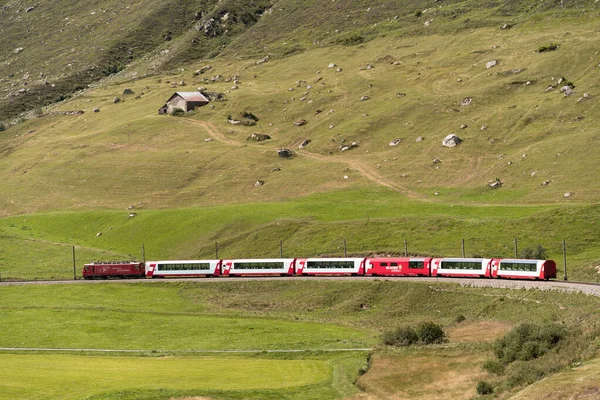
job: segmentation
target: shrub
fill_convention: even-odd
[[[259,120],[259,118],[255,115],[253,113],[246,111],[242,111],[241,114],[242,118],[253,120],[253,121],[258,122]]]
[[[554,347],[566,336],[566,329],[556,324],[551,323],[541,326],[530,324],[522,324],[514,328],[502,338],[498,340],[494,343],[494,352],[498,360],[505,365],[517,360],[527,361],[537,358],[544,354],[550,349]]]
[[[456,323],[460,323],[466,320],[466,317],[464,315],[460,314],[456,316],[455,321]]]
[[[421,10],[417,10],[416,12],[415,10],[414,16],[418,18],[422,16],[422,12]]]
[[[480,381],[477,383],[476,390],[477,388],[477,393],[481,395],[485,395],[493,393],[493,387],[489,382],[485,381]]]
[[[559,45],[556,43],[550,43],[550,44],[542,46],[540,46],[537,50],[538,53],[541,53],[550,51],[554,51],[558,49]]]
[[[174,108],[171,114],[173,116],[181,116],[185,114],[185,111],[183,109],[179,108]]]
[[[446,341],[446,335],[441,326],[432,322],[421,322],[417,327],[416,332],[420,341],[425,344],[441,343]]]
[[[497,360],[496,360],[490,359],[492,360],[488,360],[484,363],[483,368],[490,373],[497,375],[503,375],[505,371],[505,367],[503,363]]]
[[[392,346],[408,346],[416,343],[419,339],[415,330],[411,327],[405,326],[407,327],[400,327],[392,331],[388,331],[383,334],[383,340],[384,344]]]
[[[539,243],[535,249],[529,248],[523,248],[520,254],[520,258],[529,259],[545,259],[548,257],[547,254],[546,249],[540,244]]]
[[[6,129],[6,128],[3,122],[0,121],[0,132],[5,131]]]

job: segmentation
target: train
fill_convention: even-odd
[[[151,261],[144,262],[126,261],[98,262],[83,265],[82,275],[84,279],[137,278],[229,277],[292,276],[361,276],[406,277],[416,276],[427,277],[457,277],[499,279],[522,279],[547,280],[556,278],[556,263],[552,260],[485,258],[443,258],[421,257],[345,257],[341,258],[292,258],[256,259],[175,260]]]

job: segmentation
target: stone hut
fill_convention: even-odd
[[[160,114],[172,113],[174,109],[179,108],[187,112],[199,107],[203,106],[209,103],[209,101],[204,95],[199,92],[175,92],[158,111],[159,115]]]

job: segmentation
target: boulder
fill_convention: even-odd
[[[463,106],[467,106],[471,104],[472,100],[472,98],[471,97],[467,97],[462,100],[460,105]]]
[[[120,102],[122,100],[118,97],[116,97],[113,99],[113,103],[116,104]]]
[[[575,93],[575,91],[568,85],[564,85],[566,86],[561,87],[560,92],[564,94],[565,97],[569,96]]]
[[[293,153],[290,149],[284,148],[282,148],[277,151],[278,156],[282,158],[293,158]]]
[[[300,150],[306,147],[311,141],[310,139],[307,139],[303,141],[298,147],[299,150],[300,148]]]
[[[489,69],[496,66],[498,62],[496,61],[498,60],[492,60],[486,63],[486,69]]]
[[[389,142],[389,146],[393,146],[392,147],[396,146],[402,142],[402,139],[400,138],[397,138],[393,139],[393,140]]]
[[[453,134],[449,134],[444,138],[442,142],[443,146],[448,147],[455,147],[461,143],[463,141],[457,135]]]
[[[252,141],[259,142],[267,140],[272,138],[269,135],[265,134],[258,133],[254,133],[246,139],[248,140],[246,141]]]
[[[423,141],[424,139],[424,138],[420,136],[416,138],[416,141],[417,143]]]
[[[301,126],[306,125],[308,121],[304,119],[299,119],[294,122],[294,126]]]
[[[123,91],[123,95],[131,95],[136,93],[132,90],[133,89],[127,88]]]
[[[360,101],[365,101],[370,99],[370,97],[366,95],[362,96],[361,95]]]
[[[256,181],[254,186],[257,187],[263,186],[265,183],[265,182],[261,180],[258,180]]]

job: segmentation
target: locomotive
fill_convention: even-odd
[[[465,258],[397,257],[344,257],[342,258],[294,258],[260,259],[174,260],[139,262],[98,262],[84,265],[82,275],[86,279],[129,278],[207,277],[264,276],[363,276],[408,277],[412,276],[435,277],[500,278],[548,280],[556,278],[556,263],[552,260]]]

